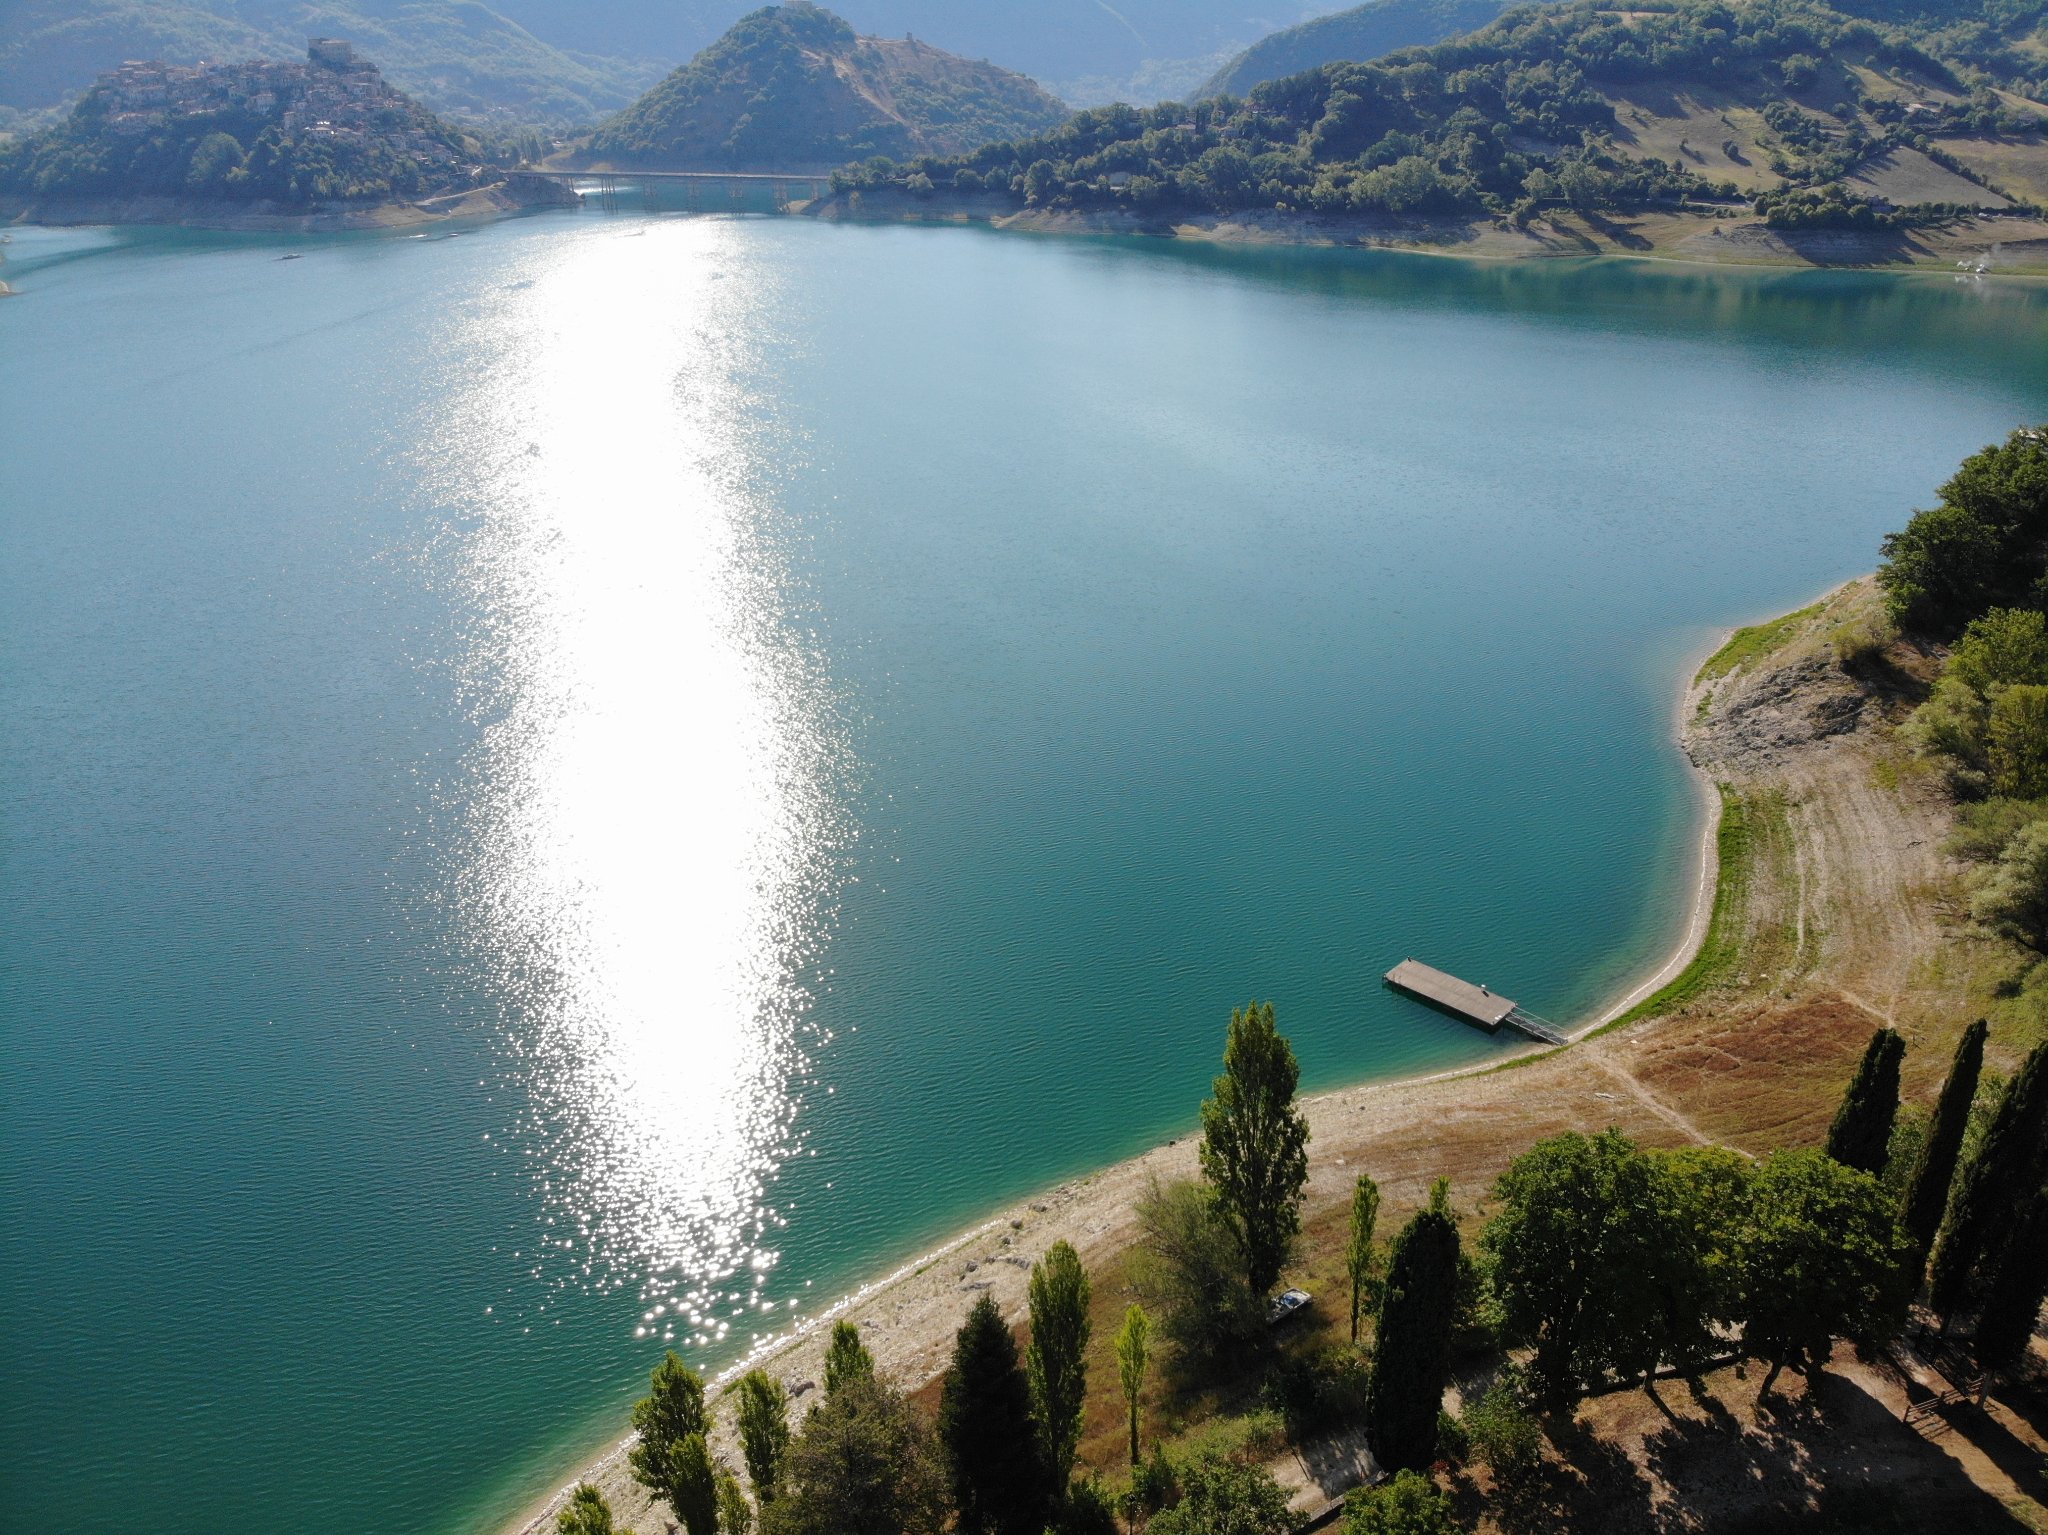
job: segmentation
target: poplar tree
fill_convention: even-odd
[[[1043,1529],[1043,1472],[1029,1384],[1019,1362],[1017,1346],[992,1297],[984,1291],[958,1331],[950,1367],[944,1379],[938,1422],[939,1439],[947,1457],[960,1535],[1038,1535]]]
[[[1946,1321],[1961,1308],[1978,1265],[2001,1247],[2015,1213],[2040,1185],[2048,1162],[2048,1042],[2033,1049],[2007,1090],[1977,1152],[1961,1175],[1947,1222],[1936,1245],[1930,1276],[1930,1302]]]
[[[650,1395],[635,1405],[632,1423],[640,1439],[628,1455],[634,1478],[666,1501],[689,1535],[714,1535],[718,1528],[717,1464],[708,1447],[709,1418],[702,1379],[671,1350],[652,1373]]]
[[[596,1487],[583,1482],[573,1490],[567,1503],[557,1514],[556,1535],[614,1535],[615,1525],[609,1505]]]
[[[1368,1398],[1368,1433],[1374,1456],[1388,1469],[1422,1469],[1434,1458],[1438,1419],[1448,1367],[1460,1247],[1457,1229],[1447,1210],[1434,1206],[1417,1213],[1395,1238],[1382,1290]]]
[[[828,1397],[856,1379],[873,1379],[875,1372],[873,1357],[861,1341],[857,1326],[849,1321],[841,1320],[835,1323],[825,1362],[825,1393]]]
[[[1040,1425],[1051,1492],[1056,1499],[1065,1493],[1080,1438],[1086,1387],[1085,1357],[1091,1333],[1089,1318],[1090,1284],[1073,1247],[1064,1240],[1055,1243],[1030,1272],[1028,1294],[1032,1335],[1027,1358],[1032,1401]]]
[[[1277,1030],[1273,1005],[1255,1003],[1232,1014],[1224,1055],[1224,1073],[1213,1080],[1213,1096],[1202,1105],[1203,1137],[1198,1151],[1203,1175],[1216,1190],[1219,1211],[1239,1239],[1251,1291],[1261,1299],[1273,1288],[1300,1227],[1300,1205],[1307,1176],[1308,1124],[1294,1102],[1300,1071],[1290,1044]]]
[[[1149,1358],[1149,1319],[1141,1306],[1133,1302],[1128,1308],[1115,1342],[1120,1382],[1127,1403],[1130,1462],[1135,1469],[1139,1462],[1139,1433],[1142,1392]]]
[[[774,1497],[787,1455],[790,1439],[787,1392],[782,1382],[757,1368],[744,1375],[738,1385],[738,1430],[744,1459],[757,1500],[765,1506]]]
[[[1876,1029],[1834,1119],[1826,1146],[1827,1154],[1842,1165],[1877,1175],[1883,1172],[1892,1128],[1898,1110],[1900,1065],[1905,1049],[1904,1041],[1894,1028]]]
[[[1370,1292],[1374,1259],[1374,1234],[1381,1198],[1377,1184],[1369,1175],[1361,1174],[1355,1184],[1351,1212],[1346,1258],[1346,1270],[1350,1286],[1350,1339],[1355,1345],[1359,1338],[1361,1317]]]
[[[1913,1245],[1909,1268],[1916,1285],[1926,1266],[1946,1208],[1981,1071],[1988,1023],[1980,1018],[1969,1026],[1959,1043],[1913,1171],[1902,1206],[1901,1225]]]

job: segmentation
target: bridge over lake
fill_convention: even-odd
[[[522,167],[506,172],[507,184],[516,187],[522,182],[549,181],[582,194],[593,194],[606,210],[615,209],[620,191],[628,187],[636,188],[649,208],[684,208],[695,211],[718,206],[734,207],[747,203],[751,194],[763,193],[779,212],[796,202],[811,200],[830,190],[830,173],[648,170],[569,170]]]

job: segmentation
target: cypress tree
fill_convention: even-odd
[[[1396,1237],[1382,1291],[1368,1401],[1368,1434],[1375,1457],[1387,1469],[1422,1469],[1433,1460],[1454,1315],[1460,1243],[1456,1226],[1446,1210],[1435,1207],[1418,1212]]]
[[[1843,1165],[1879,1176],[1883,1172],[1891,1132],[1898,1108],[1900,1065],[1906,1046],[1897,1031],[1887,1027],[1875,1031],[1832,1124],[1826,1147],[1827,1155]]]
[[[1232,1014],[1224,1055],[1224,1073],[1213,1080],[1213,1095],[1201,1108],[1203,1137],[1198,1150],[1203,1177],[1216,1189],[1217,1208],[1238,1237],[1251,1290],[1261,1300],[1272,1289],[1300,1227],[1299,1209],[1307,1176],[1306,1146],[1311,1132],[1294,1101],[1300,1071],[1289,1041],[1277,1032],[1273,1005],[1255,1003]]]
[[[1980,1366],[1990,1371],[2009,1367],[2024,1354],[2048,1290],[2048,1188],[2035,1191],[2013,1225],[2011,1237],[1996,1256],[1986,1280],[1985,1297],[1975,1335],[1975,1355]]]
[[[2015,1213],[2041,1184],[2048,1160],[2048,1060],[2048,1042],[2032,1050],[2009,1087],[1976,1155],[1960,1177],[1947,1224],[1936,1247],[1930,1275],[1930,1302],[1947,1321],[1964,1303],[1972,1276],[1985,1258],[2001,1247]]]
[[[787,1391],[781,1381],[756,1368],[742,1377],[738,1387],[738,1430],[744,1459],[757,1501],[765,1506],[773,1500],[787,1456],[790,1439]]]
[[[1901,1225],[1912,1243],[1911,1271],[1916,1283],[1923,1272],[1944,1215],[1980,1074],[1988,1024],[1982,1018],[1971,1024],[1961,1039],[1909,1182],[1901,1214]]]
[[[957,1335],[951,1366],[944,1380],[937,1430],[949,1467],[960,1535],[1036,1535],[1044,1528],[1042,1459],[1032,1414],[1030,1390],[1013,1337],[990,1295],[981,1295]]]

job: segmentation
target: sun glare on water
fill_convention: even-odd
[[[689,220],[583,231],[547,246],[541,265],[484,297],[443,354],[490,361],[449,381],[429,475],[443,503],[461,510],[435,563],[458,571],[476,633],[465,637],[465,690],[480,729],[449,887],[483,984],[502,997],[511,1074],[530,1107],[511,1139],[544,1205],[530,1276],[546,1290],[638,1286],[645,1335],[715,1343],[761,1307],[779,1218],[769,1192],[777,1168],[797,1149],[792,1085],[802,1074],[803,967],[822,943],[845,825],[845,759],[821,665],[791,617],[779,514],[762,480],[788,462],[756,364],[775,323],[775,292],[726,222]]]

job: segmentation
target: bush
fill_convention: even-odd
[[[1856,677],[1867,677],[1882,669],[1890,634],[1889,627],[1866,621],[1844,627],[1833,636],[1833,646],[1837,664],[1844,673]]]
[[[1355,1490],[1346,1499],[1346,1535],[1456,1535],[1460,1528],[1454,1517],[1450,1497],[1425,1476],[1409,1469],[1375,1487]]]
[[[1993,865],[1976,876],[1971,883],[1970,914],[1973,919],[2039,950],[2048,951],[2048,821],[2033,821],[2015,834]]]
[[[1180,1500],[1155,1515],[1148,1528],[1152,1535],[1291,1535],[1294,1521],[1286,1493],[1265,1469],[1206,1454],[1184,1464],[1179,1470]]]
[[[1517,1375],[1505,1370],[1464,1413],[1461,1425],[1471,1455],[1487,1465],[1497,1479],[1506,1482],[1527,1475],[1541,1461],[1543,1438],[1538,1419],[1524,1407]]]
[[[1353,1424],[1361,1419],[1366,1407],[1369,1372],[1358,1352],[1344,1345],[1331,1345],[1282,1361],[1269,1372],[1261,1392],[1265,1404],[1284,1419],[1289,1437],[1297,1442]]]

